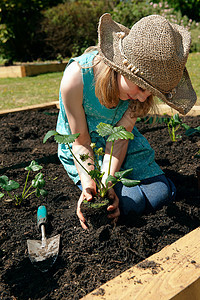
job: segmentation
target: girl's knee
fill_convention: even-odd
[[[167,205],[173,200],[174,200],[176,193],[176,189],[172,181],[167,179],[165,176],[165,180],[161,181],[153,182],[149,184],[146,185],[146,184],[141,185],[141,188],[147,199],[153,209],[158,209],[165,205]]]
[[[131,187],[132,188],[128,187],[122,186],[122,184],[118,184],[116,188],[115,187],[115,191],[119,199],[119,204],[122,214],[126,215],[131,212],[133,212],[137,214],[140,214],[144,212],[146,204],[145,197],[141,190],[139,186]]]
[[[125,187],[120,183],[115,186],[115,191],[119,199],[121,212],[126,215],[130,212],[134,212],[137,214],[142,214],[145,210],[150,208],[157,209],[161,208],[164,205],[168,205],[175,197],[176,193],[176,189],[172,181],[168,179],[163,175],[158,178],[151,178],[145,181],[139,186],[131,187]]]

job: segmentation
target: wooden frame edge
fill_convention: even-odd
[[[4,110],[0,111],[0,115],[2,115],[10,113],[18,112],[22,111],[31,110],[44,109],[54,107],[59,108],[59,101],[56,101],[52,102],[40,104],[29,106],[18,108],[8,110]]]
[[[164,299],[182,300],[189,299],[200,299],[200,228],[198,228],[189,233],[172,244],[164,248],[159,252],[153,255],[104,284],[100,287],[82,298],[82,300],[128,300],[139,299],[143,300]]]
[[[35,110],[43,108],[57,107],[59,110],[59,101],[52,101],[54,102],[50,102],[41,104],[32,105],[34,106],[29,106],[18,108],[7,110],[2,110],[0,111],[0,115],[16,112],[20,111],[31,110]],[[171,115],[172,115],[178,112],[174,110],[167,105],[165,104],[159,104],[158,112],[159,114],[163,114],[165,113]],[[185,116],[196,116],[200,115],[200,106],[196,105],[192,108],[192,110]]]
[[[67,65],[68,61],[64,61],[61,63],[57,62],[47,63],[33,64],[35,63],[29,64],[18,65],[8,66],[1,66],[0,71],[0,78],[11,78],[22,77],[33,76],[46,73],[53,72],[63,72]]]

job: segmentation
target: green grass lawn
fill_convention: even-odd
[[[31,77],[15,78],[0,78],[0,110],[11,109],[26,106],[38,104],[55,101],[58,101],[59,87],[63,72],[56,72],[54,73],[49,73]]]
[[[197,95],[197,104],[200,105],[200,53],[190,53],[189,56],[186,66],[188,70],[192,83]]]
[[[63,72],[52,73],[42,74],[37,76],[20,78],[0,78],[0,110],[11,109],[26,106],[45,103],[47,102],[58,101],[59,87]],[[186,66],[187,66],[194,88],[197,94],[198,99],[197,104],[200,105],[200,53],[191,53]]]

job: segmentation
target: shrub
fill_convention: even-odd
[[[115,7],[111,13],[112,16],[115,21],[120,23],[129,28],[130,28],[134,25],[133,24],[140,20],[141,18],[146,16],[152,14],[153,9],[152,8],[148,3],[148,1],[143,0],[141,1],[135,1],[121,2]]]
[[[68,2],[49,9],[43,12],[42,31],[45,35],[46,48],[44,50],[46,54],[49,58],[55,58],[59,54],[63,57],[67,57],[74,56],[80,54],[88,47],[97,44],[97,27],[99,18],[103,13],[108,12],[114,7],[115,1],[109,1],[103,0],[95,1],[83,0],[81,1],[79,0],[74,2]]]

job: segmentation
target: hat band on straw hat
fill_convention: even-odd
[[[131,63],[130,64],[126,55],[124,53],[122,42],[123,37],[125,37],[125,33],[123,32],[117,32],[117,34],[119,38],[119,48],[121,55],[124,57],[123,64],[128,67],[126,68],[135,74],[137,74],[139,72],[139,68],[138,68]],[[141,75],[143,75],[143,72],[141,72]]]

